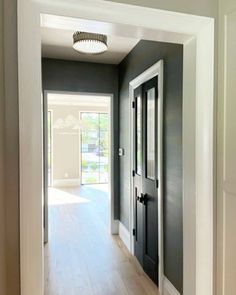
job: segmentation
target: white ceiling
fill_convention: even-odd
[[[63,59],[72,60],[92,62],[100,63],[115,64],[119,64],[124,58],[134,47],[139,41],[139,39],[129,38],[111,35],[108,35],[108,49],[105,53],[97,55],[93,55],[83,54],[76,51],[72,48],[73,40],[73,35],[74,31],[70,30],[46,27],[45,26],[41,28],[42,48],[42,53],[43,57]]]
[[[42,53],[44,57],[74,60],[103,63],[118,64],[133,48],[141,39],[164,42],[178,43],[182,44],[189,40],[189,35],[147,28],[140,26],[139,27],[125,24],[120,24],[104,22],[96,20],[83,19],[77,18],[53,15],[45,14],[41,14],[41,21],[42,43]],[[72,36],[75,31],[81,31],[105,34],[108,36],[108,44],[109,48],[108,51],[100,55],[87,55],[76,52],[72,47]]]

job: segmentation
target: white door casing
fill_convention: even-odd
[[[219,31],[220,35],[219,42],[219,62],[218,89],[219,93],[218,98],[218,122],[217,145],[217,282],[216,295],[233,295],[236,291],[235,283],[236,273],[236,256],[235,252],[236,246],[236,237],[235,233],[236,223],[236,138],[236,99],[236,33],[236,5],[235,1],[229,0],[220,0],[219,3]]]
[[[18,5],[18,44],[19,104],[20,136],[20,219],[21,295],[43,295],[43,268],[42,199],[43,186],[42,171],[42,118],[40,17],[42,13],[82,18],[89,20],[103,21],[103,25],[98,28],[105,33],[119,31],[134,37],[141,33],[143,38],[152,35],[153,40],[180,43],[184,44],[184,63],[183,98],[186,102],[185,109],[190,104],[192,112],[184,117],[184,124],[183,141],[189,144],[185,145],[184,166],[190,170],[184,171],[189,177],[184,183],[184,192],[191,192],[190,197],[184,196],[184,295],[213,295],[213,121],[214,31],[214,20],[210,18],[114,3],[99,0],[87,1],[78,0],[56,1],[43,1],[19,0]],[[190,270],[189,261],[193,261],[194,266]],[[195,156],[196,164],[192,159],[191,155]],[[194,208],[189,213],[188,208]],[[196,71],[190,71],[196,67]],[[156,34],[152,33],[156,30]]]

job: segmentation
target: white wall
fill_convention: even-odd
[[[160,0],[108,0],[111,2],[116,2],[130,4],[143,6],[160,9],[173,11],[186,13],[205,16],[216,17],[217,17],[218,9],[218,0],[200,0],[196,1],[192,0],[164,0],[166,1]]]
[[[65,120],[69,116],[73,116],[75,119],[80,120],[80,112],[84,111],[84,112],[88,111],[99,112],[109,112],[108,107],[101,107],[97,106],[93,107],[89,106],[79,106],[49,105],[48,109],[52,111],[53,128],[53,132],[52,136],[53,140],[52,150],[53,176],[53,186],[59,186],[67,183],[62,180],[70,180],[67,185],[74,184],[80,184],[80,169],[79,165],[80,161],[80,131],[72,128],[73,127],[60,129],[56,128],[58,120]]]
[[[217,276],[217,295],[232,295],[236,294],[236,287],[235,283],[236,273],[236,32],[236,4],[235,0],[220,0],[219,5],[219,14],[220,18],[219,23],[219,81],[218,118],[218,176],[217,174],[218,200],[217,220],[218,228],[218,240],[217,255],[218,259]]]

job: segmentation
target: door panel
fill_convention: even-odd
[[[155,283],[158,284],[158,210],[157,187],[158,180],[157,169],[157,101],[157,83],[158,81],[156,76],[154,78],[143,84],[135,91],[135,138],[136,167],[134,176],[135,208],[136,229],[135,246],[135,255],[143,267],[144,270]],[[141,154],[139,157],[139,165],[137,165],[137,150],[142,145]],[[140,112],[142,115],[141,125],[138,121],[140,119]],[[139,103],[141,103],[141,107],[140,109]],[[139,130],[140,125],[142,130]]]
[[[144,234],[144,240],[145,244],[144,253],[144,269],[146,272],[155,283],[158,283],[158,209],[157,188],[156,186],[158,177],[157,172],[157,107],[157,77],[156,77],[143,84],[144,112],[144,123],[143,130],[144,134],[143,147],[144,154],[143,163],[143,168],[145,172],[142,178],[142,189],[144,194],[146,194],[146,201],[144,204],[145,208],[144,215],[144,225],[145,229]]]
[[[135,250],[135,254],[137,258],[141,265],[143,265],[143,219],[144,214],[143,213],[143,205],[139,201],[141,196],[142,190],[142,165],[143,149],[142,142],[143,130],[142,132],[143,126],[143,108],[141,86],[135,90],[135,133],[134,131],[135,137],[135,146],[134,150],[135,160],[135,167],[134,171],[135,175],[134,180],[134,197],[135,219],[135,241],[134,246]]]

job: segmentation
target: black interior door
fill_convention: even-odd
[[[143,106],[142,87],[138,87],[140,88],[135,89],[135,106],[134,110],[135,112],[135,159],[134,182],[134,194],[135,228],[135,241],[134,245],[135,251],[135,255],[139,261],[143,267],[143,243],[144,219],[143,221],[144,215],[144,209],[143,205],[140,201],[142,192],[142,184],[143,162],[143,139],[142,141],[143,133]]]
[[[135,255],[142,266],[144,270],[153,281],[158,285],[158,200],[157,195],[158,179],[157,146],[157,133],[158,129],[157,110],[158,89],[157,85],[158,81],[156,76],[154,78],[146,82],[135,90],[135,158],[134,181],[134,193],[135,227]]]

